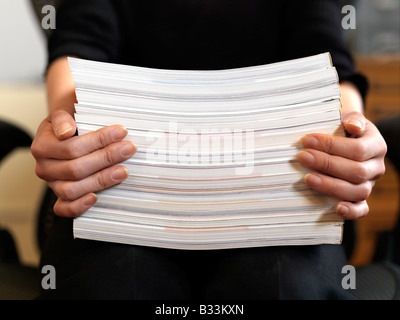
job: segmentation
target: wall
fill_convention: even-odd
[[[0,0],[0,38],[2,42],[0,54],[0,119],[11,122],[19,126],[33,137],[40,122],[46,115],[46,97],[43,82],[43,74],[46,62],[46,41],[39,24],[28,0]],[[22,262],[29,265],[37,265],[39,258],[36,240],[36,217],[40,200],[44,187],[43,182],[36,177],[34,171],[35,162],[28,148],[16,150],[7,156],[0,164],[0,228],[7,229],[12,235],[16,243],[19,255]],[[6,139],[11,137],[1,137],[0,139]]]

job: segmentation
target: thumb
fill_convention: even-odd
[[[49,115],[49,120],[52,124],[53,129],[54,133],[58,139],[63,140],[71,137],[75,135],[76,131],[76,124],[74,119],[72,115],[67,112],[63,110],[57,110],[53,112]]]
[[[345,112],[343,113],[342,114],[342,122],[346,131],[349,135],[353,135],[358,136],[362,135],[365,130],[366,124],[366,119],[362,113],[358,112]]]

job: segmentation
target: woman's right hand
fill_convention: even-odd
[[[76,126],[72,115],[65,111],[58,110],[51,113],[40,125],[31,147],[32,154],[36,160],[36,173],[39,178],[45,180],[58,197],[54,210],[57,215],[64,217],[76,217],[81,215],[97,202],[96,192],[120,183],[128,177],[128,170],[123,166],[117,164],[133,156],[137,150],[134,144],[128,141],[121,141],[127,136],[127,131],[124,127],[116,125],[110,126],[79,136],[75,136]]]

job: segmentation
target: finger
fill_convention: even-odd
[[[114,125],[105,127],[95,131],[87,133],[81,136],[72,138],[69,142],[72,146],[67,146],[67,150],[71,151],[76,150],[71,155],[75,158],[81,157],[85,155],[89,154],[97,150],[102,149],[116,142],[118,142],[124,139],[128,133],[127,129],[125,127],[118,125]]]
[[[369,213],[369,207],[366,200],[354,203],[350,202],[342,202],[338,203],[335,207],[335,211],[345,219],[348,220],[353,220],[358,219],[365,216]]]
[[[49,185],[58,197],[63,200],[68,201],[72,201],[76,200],[89,193],[97,192],[116,185],[124,181],[128,177],[129,173],[127,169],[123,166],[115,166],[101,171],[94,175],[92,175],[85,179],[77,181],[63,181],[59,180],[51,182],[49,182]]]
[[[74,201],[66,201],[59,198],[56,202],[54,206],[54,210],[55,214],[61,217],[76,218],[84,213],[97,202],[97,198],[94,193],[90,193],[85,195],[82,197]]]
[[[383,175],[385,171],[385,167],[383,162],[376,159],[360,162],[337,156],[330,155],[320,151],[311,149],[307,149],[300,152],[297,156],[297,158],[301,164],[307,168],[341,179],[357,184],[359,184],[369,180],[376,179]]]
[[[371,124],[367,124],[368,130],[365,131],[363,136],[359,138],[346,137],[315,133],[309,134],[305,136],[301,139],[301,142],[305,148],[314,149],[333,155],[335,155],[349,159],[359,161],[365,161],[377,157],[384,156],[386,152],[386,144],[376,128]]]
[[[355,135],[358,136],[362,135],[365,130],[367,121],[365,117],[361,113],[357,112],[344,112],[346,113],[342,113],[342,122],[346,131],[351,135]]]
[[[53,160],[53,159],[41,161],[37,166],[36,174],[41,178],[47,181],[56,180],[69,180],[74,181],[81,180],[108,167],[118,164],[128,159],[134,155],[136,151],[136,148],[132,142],[128,141],[121,141],[123,142],[118,142],[79,158],[72,160]]]
[[[76,130],[76,125],[73,116],[67,112],[63,110],[58,110],[50,114],[48,120],[52,125],[53,130],[55,135],[58,139],[63,140],[71,137],[75,134]]]
[[[112,126],[105,127],[93,132],[90,132],[81,136],[75,136],[60,142],[56,137],[49,135],[46,136],[46,143],[37,143],[36,155],[43,158],[50,159],[69,160],[76,159],[89,154],[97,150],[104,148],[113,143],[118,142],[124,139],[128,132],[124,126],[114,125]]]
[[[355,184],[347,181],[332,177],[317,173],[311,173],[304,176],[304,181],[308,187],[322,193],[344,201],[358,202],[366,200],[370,194],[372,190],[374,183],[373,181],[367,181],[363,183],[359,184]]]

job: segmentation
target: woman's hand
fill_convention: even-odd
[[[376,127],[359,112],[343,112],[342,117],[344,127],[349,137],[341,137],[322,134],[309,134],[301,140],[306,149],[298,154],[298,159],[302,165],[318,172],[306,175],[305,182],[309,187],[313,189],[341,200],[335,207],[336,212],[346,219],[356,219],[368,214],[369,208],[366,200],[371,192],[376,180],[384,174],[385,170],[384,159],[387,149],[385,141]]]
[[[36,175],[46,181],[58,197],[54,210],[57,215],[65,217],[76,217],[82,214],[95,204],[97,199],[94,193],[122,182],[128,177],[128,170],[123,166],[114,166],[117,164],[133,156],[137,149],[130,141],[122,141],[127,134],[127,130],[119,125],[111,126],[80,136],[75,136],[76,126],[73,117],[65,111],[58,110],[53,112],[43,121],[39,127],[31,148],[32,153],[36,161]]]

